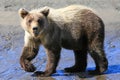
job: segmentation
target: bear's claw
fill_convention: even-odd
[[[33,64],[27,64],[25,68],[24,69],[25,71],[30,72],[34,72],[36,69]]]
[[[21,66],[25,71],[30,72],[34,72],[36,69],[33,64],[26,60],[25,61],[21,61]]]

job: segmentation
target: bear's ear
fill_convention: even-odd
[[[43,14],[47,17],[49,13],[49,9],[48,8],[44,8],[41,12]]]
[[[28,15],[29,12],[26,10],[22,8],[21,9],[20,8],[18,12],[20,16],[20,17],[24,19],[26,15]]]

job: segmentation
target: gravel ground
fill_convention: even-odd
[[[73,0],[30,0],[32,1],[24,0],[0,0],[0,80],[120,80],[120,35],[119,37],[120,31],[120,0]],[[64,7],[65,6],[69,5],[71,4],[80,4],[88,6],[92,8],[97,11],[97,13],[103,20],[105,24],[105,35],[106,33],[105,40],[105,49],[106,53],[109,63],[109,67],[105,74],[96,76],[88,75],[87,72],[85,73],[69,74],[64,72],[63,69],[66,67],[68,67],[74,64],[74,56],[72,51],[64,49],[62,49],[61,55],[61,59],[58,67],[57,68],[57,73],[54,74],[50,77],[37,77],[33,76],[33,73],[29,73],[22,70],[19,64],[19,58],[21,54],[22,47],[24,42],[23,41],[24,32],[20,26],[20,22],[19,17],[17,12],[19,8],[25,8],[29,10],[36,8],[42,7],[44,6],[48,6],[56,8]],[[43,70],[45,69],[46,61],[46,55],[43,47],[41,45],[40,50],[38,55],[33,61],[33,62],[37,68],[37,70]],[[88,54],[88,65],[87,70],[90,69],[94,69],[95,65],[94,62],[90,56]]]

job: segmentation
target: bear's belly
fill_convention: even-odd
[[[68,39],[70,40],[62,40],[61,44],[63,48],[74,50],[81,49],[82,47],[81,42],[79,41],[72,40]]]

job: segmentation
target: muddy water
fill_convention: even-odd
[[[118,0],[103,0],[99,1],[93,0],[83,0],[85,1],[79,0],[81,1],[75,0],[66,0],[56,1],[52,0],[50,1],[40,0],[28,1],[30,2],[23,0],[24,1],[14,0],[8,0],[10,1],[4,0],[0,0],[0,80],[120,80],[120,35],[120,4],[119,6],[120,1]],[[72,74],[66,73],[64,72],[64,68],[72,66],[74,63],[74,56],[72,51],[68,50],[62,49],[61,53],[61,59],[58,67],[57,68],[57,73],[54,74],[50,77],[35,77],[33,73],[29,73],[24,71],[20,66],[19,61],[19,57],[20,57],[23,44],[23,39],[24,33],[22,29],[19,24],[19,18],[17,12],[18,9],[22,7],[29,8],[27,9],[37,8],[46,5],[51,6],[56,8],[59,7],[65,6],[71,4],[83,4],[91,7],[98,11],[98,15],[101,16],[101,17],[105,23],[105,35],[106,33],[105,42],[105,49],[106,55],[108,59],[109,63],[109,67],[107,71],[102,75],[94,76],[88,74],[87,72],[83,73]],[[46,61],[46,55],[43,47],[41,45],[40,50],[38,55],[33,61],[34,64],[37,68],[37,70],[43,70],[45,69]],[[93,60],[88,54],[88,63],[87,70],[94,69],[95,65]],[[58,4],[59,2],[59,6]]]

